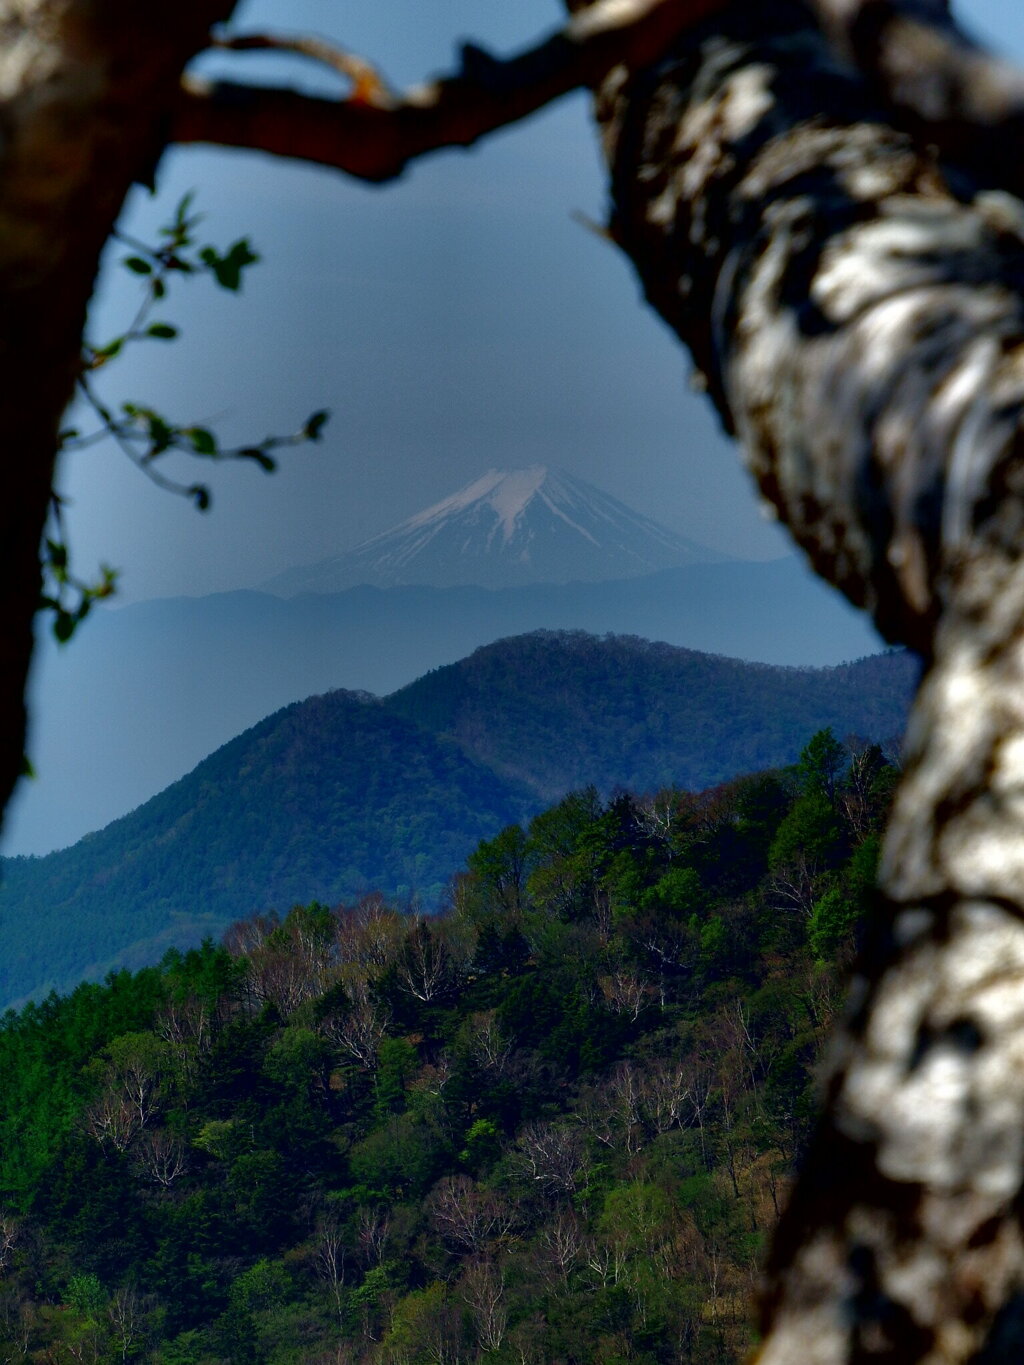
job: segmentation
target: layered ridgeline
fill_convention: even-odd
[[[724,557],[641,515],[587,481],[536,464],[520,470],[491,470],[432,506],[350,550],[309,566],[289,570],[264,584],[264,589],[288,598],[305,592],[334,593],[362,584],[384,587],[424,584],[440,587],[467,585],[504,588],[534,584],[625,579],[691,563],[716,561]]]
[[[286,707],[221,748],[181,779],[130,814],[64,850],[39,858],[4,859],[0,899],[0,1003],[55,986],[60,990],[122,964],[138,966],[158,959],[168,946],[188,946],[254,910],[289,906],[314,896],[332,903],[379,887],[406,900],[415,892],[435,903],[444,884],[475,842],[524,814],[527,797],[464,755],[455,745],[390,712],[371,696],[338,691]]]
[[[792,763],[811,734],[824,727],[885,742],[901,732],[917,668],[907,654],[880,655],[834,669],[811,670],[754,665],[627,637],[599,639],[578,633],[541,632],[484,647],[459,664],[439,670],[384,701],[339,691],[284,708],[217,751],[186,776],[127,816],[53,855],[5,860],[0,899],[0,1004],[103,973],[115,965],[155,961],[168,945],[184,946],[246,914],[318,899],[332,903],[373,890],[437,905],[447,881],[475,844],[571,789],[592,785],[603,795],[624,784],[643,792],[670,785],[699,789],[760,768]]]
[[[338,687],[383,695],[496,639],[540,628],[632,633],[699,650],[773,663],[824,666],[875,652],[880,644],[868,620],[791,556],[768,563],[714,562],[714,552],[686,541],[577,479],[538,468],[492,472],[364,546],[274,580],[263,589],[151,601],[95,611],[71,650],[63,651],[45,634],[38,644],[32,691],[30,753],[40,781],[22,784],[5,816],[3,851],[45,854],[124,814],[178,778],[241,730],[295,700]]]

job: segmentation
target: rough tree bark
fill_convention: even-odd
[[[1024,598],[1021,418],[1024,411],[1024,205],[1010,194],[1024,191],[1024,81],[963,43],[940,0],[749,0],[572,0],[569,27],[509,65],[469,49],[457,77],[401,98],[357,77],[357,98],[330,103],[281,92],[188,83],[175,101],[176,76],[228,3],[194,1],[154,15],[127,0],[0,0],[0,331],[5,379],[0,414],[11,447],[1,549],[4,559],[0,780],[11,779],[22,742],[17,720],[38,574],[36,554],[59,415],[74,377],[82,315],[100,247],[130,181],[146,172],[166,138],[252,146],[384,179],[431,146],[468,142],[578,83],[593,84],[613,195],[612,233],[635,262],[650,300],[681,337],[761,488],[820,572],[873,613],[885,635],[920,650],[930,665],[911,719],[907,765],[884,851],[876,930],[833,1052],[825,1117],[770,1258],[759,1365],[847,1365],[1017,1361],[1024,1341]]]
[[[822,574],[871,611],[887,637],[913,645],[931,663],[910,723],[906,772],[886,840],[876,937],[833,1052],[827,1113],[773,1251],[764,1306],[761,1364],[882,1360],[932,1363],[1003,1357],[1016,1314],[1002,1309],[1019,1292],[1024,1261],[1020,1220],[1024,1110],[1024,582],[1020,428],[1024,389],[1024,207],[1004,193],[980,193],[968,166],[945,167],[885,119],[868,85],[808,24],[804,7],[779,3],[766,10],[736,6],[643,73],[614,72],[599,93],[599,114],[614,191],[613,232],[637,265],[649,298],[689,346],[761,489]]]

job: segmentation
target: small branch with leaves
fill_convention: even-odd
[[[78,578],[71,572],[69,551],[63,524],[62,500],[55,492],[52,496],[51,530],[44,540],[42,560],[45,586],[40,601],[40,608],[53,613],[52,627],[55,638],[61,643],[68,641],[88,614],[95,602],[110,597],[116,589],[117,572],[108,566],[101,566],[99,579],[91,582]]]
[[[61,452],[77,451],[111,438],[135,466],[160,488],[189,499],[203,512],[211,506],[212,496],[207,483],[172,479],[156,463],[171,451],[205,459],[250,461],[269,473],[277,469],[273,451],[320,439],[329,414],[325,409],[312,413],[297,431],[286,435],[271,435],[256,443],[225,447],[210,426],[194,422],[175,423],[148,405],[124,400],[115,408],[98,393],[95,378],[130,345],[147,341],[173,341],[179,335],[177,326],[153,317],[153,311],[167,296],[170,282],[174,277],[206,275],[228,292],[239,292],[245,270],[260,260],[246,237],[236,241],[225,251],[197,242],[196,232],[202,216],[192,210],[192,194],[181,199],[169,224],[160,230],[161,241],[154,247],[119,232],[114,235],[130,250],[120,264],[143,284],[143,299],[127,330],[101,345],[84,342],[77,388],[80,398],[98,422],[89,432],[71,426],[60,433]],[[68,641],[96,601],[111,596],[116,589],[117,571],[104,566],[97,581],[89,582],[72,575],[59,495],[52,495],[50,528],[44,540],[42,562],[44,581],[41,608],[53,613],[52,631],[60,642]]]

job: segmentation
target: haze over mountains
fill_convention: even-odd
[[[698,789],[755,769],[793,762],[813,732],[829,724],[837,732],[886,741],[901,731],[917,669],[910,655],[891,652],[834,669],[810,670],[753,665],[633,638],[598,639],[580,633],[542,632],[492,644],[453,666],[434,671],[387,699],[338,691],[286,707],[240,735],[131,814],[50,857],[5,859],[0,890],[0,1005],[52,986],[62,989],[121,964],[137,966],[157,959],[168,946],[188,946],[244,915],[318,898],[331,904],[373,889],[434,904],[478,841],[533,814],[570,789],[593,783],[604,796],[621,785],[641,791],[672,785]]]
[[[824,666],[874,653],[881,645],[869,621],[790,557],[766,563],[721,561],[577,480],[535,469],[491,473],[405,523],[407,538],[395,532],[369,543],[364,570],[423,576],[520,576],[546,566],[575,565],[576,581],[530,583],[507,587],[415,585],[327,590],[347,554],[300,572],[308,590],[286,600],[278,594],[289,586],[280,578],[274,593],[246,591],[152,601],[96,611],[66,650],[43,638],[34,686],[30,754],[41,779],[23,784],[8,814],[3,843],[6,853],[45,853],[67,845],[141,804],[247,727],[291,702],[339,687],[385,694],[496,639],[541,628],[634,634],[716,654],[778,664]],[[678,566],[639,573],[639,563],[659,563],[659,556]],[[604,581],[579,581],[599,561]],[[629,577],[606,578],[612,564]]]
[[[265,590],[289,598],[306,592],[335,593],[363,584],[384,588],[415,585],[505,588],[544,583],[592,582],[630,578],[685,564],[722,560],[723,556],[682,537],[631,509],[586,481],[540,465],[514,470],[491,470],[449,496],[394,527],[337,556],[306,567],[291,569],[261,585]]]

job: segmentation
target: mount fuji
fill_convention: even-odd
[[[261,585],[264,590],[282,597],[335,593],[363,584],[383,588],[414,585],[508,588],[535,584],[623,580],[689,564],[721,562],[722,556],[637,513],[607,493],[569,474],[538,465],[516,470],[492,470],[441,501],[350,550],[306,567],[292,568]]]

